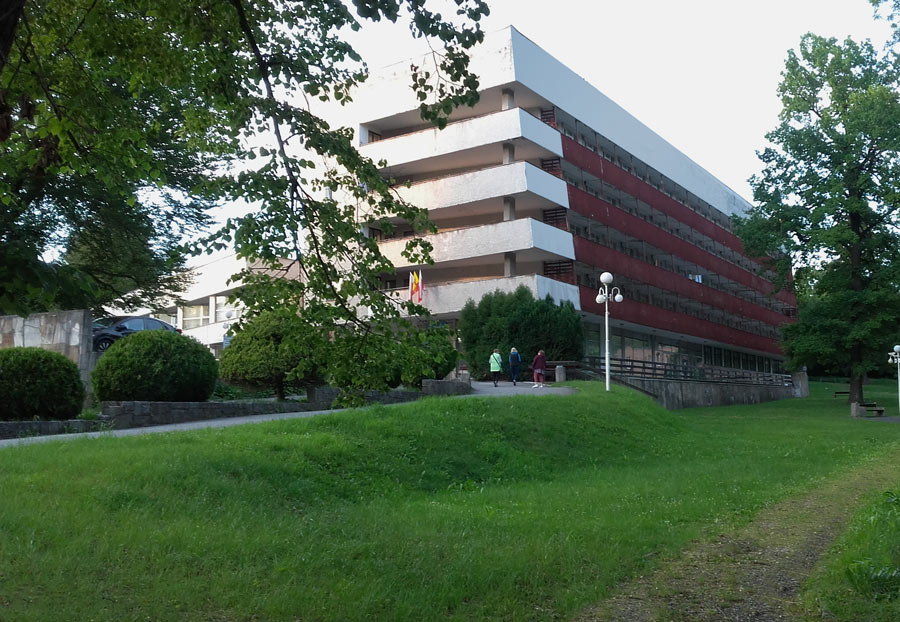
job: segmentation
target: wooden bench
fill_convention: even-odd
[[[876,402],[870,402],[866,403],[860,403],[859,406],[860,409],[864,409],[867,414],[864,416],[884,416],[885,408],[883,407],[878,407]],[[868,413],[875,413],[873,415]]]
[[[839,396],[848,396],[849,398],[849,391],[835,391],[833,397],[833,398],[837,398]]]

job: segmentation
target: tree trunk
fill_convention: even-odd
[[[0,9],[0,72],[2,72],[8,61],[10,51],[15,38],[15,34],[23,12],[25,0],[7,0],[5,8]]]
[[[863,357],[861,344],[852,344],[850,351],[850,362],[851,368],[850,370],[849,403],[864,403],[863,389],[864,383],[864,374],[858,370]]]
[[[850,247],[850,287],[853,292],[862,292],[864,288],[861,269],[862,259],[861,228],[862,224],[860,214],[852,211],[849,216],[849,224],[856,237],[856,241]],[[850,372],[849,401],[851,405],[851,416],[857,413],[852,412],[853,404],[860,404],[864,402],[863,389],[863,373],[862,369],[863,357],[863,344],[856,341],[850,344]],[[854,322],[862,319],[857,317],[858,309],[855,299],[851,303],[850,316]]]
[[[275,387],[276,397],[277,401],[281,402],[285,400],[285,391],[284,384],[283,380],[279,380],[275,383]]]

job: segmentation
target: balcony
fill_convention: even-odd
[[[222,343],[225,335],[232,322],[226,321],[224,322],[217,322],[208,324],[194,328],[183,330],[182,334],[193,338],[203,344],[208,345],[218,343]]]
[[[502,162],[503,143],[512,143],[515,148],[515,160],[537,160],[562,157],[562,143],[559,133],[522,109],[515,108],[461,121],[449,125],[443,130],[431,128],[366,144],[360,147],[361,153],[375,161],[386,160],[388,164],[384,174],[400,179],[424,178],[439,173],[460,170],[472,170],[494,166]]]
[[[570,233],[530,218],[516,220],[443,232],[427,237],[433,246],[432,257],[436,265],[432,269],[438,268],[444,270],[451,269],[462,273],[474,267],[489,264],[498,264],[502,266],[505,253],[515,253],[519,264],[525,265],[541,262],[575,258],[573,238]],[[401,239],[381,243],[380,251],[399,269],[413,265],[400,254],[405,246],[405,240]]]
[[[443,222],[464,219],[469,222],[493,218],[499,220],[503,212],[503,197],[513,197],[516,202],[516,212],[519,217],[527,216],[540,218],[541,210],[554,208],[559,206],[568,207],[568,195],[566,182],[527,162],[516,162],[512,164],[496,166],[473,172],[439,178],[396,189],[401,198],[419,207],[430,210],[430,218],[439,226],[443,226]]]
[[[440,283],[433,285],[428,284],[426,271],[425,289],[422,304],[438,319],[445,317],[457,317],[468,300],[479,301],[486,294],[497,290],[508,293],[515,291],[519,286],[524,285],[532,292],[536,299],[542,299],[549,295],[558,303],[569,301],[580,311],[579,291],[577,286],[557,281],[538,274],[530,274],[516,277],[487,279]],[[406,298],[407,289],[394,290],[394,295],[399,298]]]

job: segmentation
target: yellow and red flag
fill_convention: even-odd
[[[410,275],[409,286],[409,297],[410,301],[421,304],[423,300],[423,290],[424,288],[422,278],[421,270],[417,271],[413,271]]]

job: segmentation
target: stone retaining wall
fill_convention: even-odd
[[[39,435],[92,431],[100,429],[120,429],[180,423],[222,418],[231,418],[273,413],[306,412],[317,410],[328,410],[339,394],[339,389],[328,387],[317,387],[308,392],[309,402],[173,402],[111,401],[102,403],[102,420],[0,422],[0,438],[14,438]],[[382,403],[387,404],[413,401],[429,395],[453,395],[471,392],[471,383],[463,380],[437,381],[423,381],[423,391],[366,392],[365,397],[368,403]]]
[[[317,405],[301,402],[160,402],[135,401],[111,401],[102,403],[102,413],[112,429],[120,429],[172,424],[223,418],[231,418],[273,413],[304,412],[321,409]]]
[[[108,422],[101,420],[83,420],[77,419],[65,421],[0,421],[0,439],[20,438],[34,436],[90,432],[104,429],[108,429]]]

